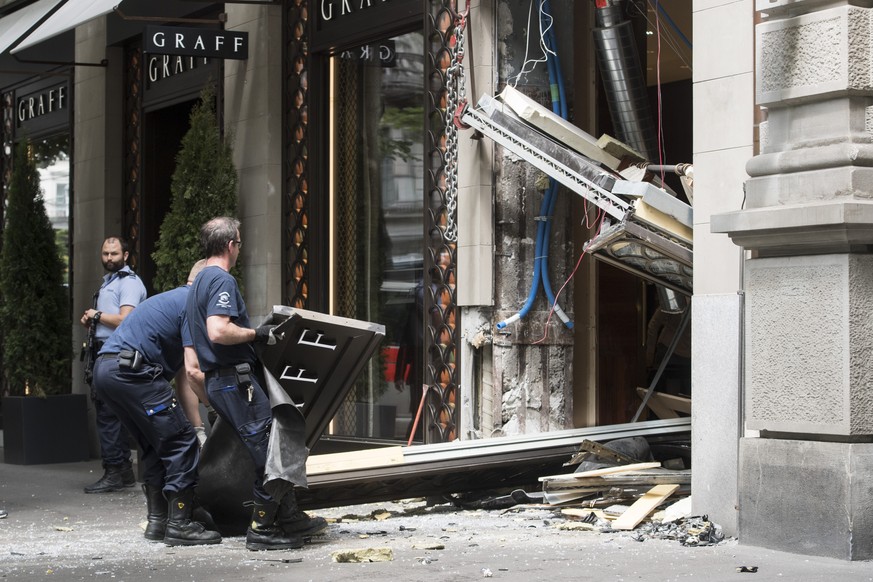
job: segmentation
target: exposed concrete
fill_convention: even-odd
[[[546,182],[544,174],[495,146],[495,202],[494,206],[495,290],[493,318],[494,340],[493,352],[494,392],[501,399],[500,427],[494,427],[493,433],[506,435],[535,433],[572,427],[573,334],[556,318],[541,287],[530,311],[525,318],[498,332],[496,323],[518,312],[528,297],[533,276],[537,227]],[[500,82],[514,83],[526,52],[525,37],[517,32],[526,26],[528,5],[514,0],[497,2],[497,57]],[[572,242],[571,192],[560,189],[552,223],[548,261],[553,291],[557,294],[572,271],[576,258]],[[529,62],[516,88],[541,103],[550,103],[547,69],[543,63],[535,68]],[[555,19],[558,43],[572,39],[572,17]],[[559,303],[572,319],[572,283],[563,289]],[[572,15],[573,3],[552,3],[554,14]],[[572,71],[572,53],[566,49],[561,53],[562,69]],[[534,59],[541,55],[530,53],[527,58]],[[530,51],[537,51],[536,44],[532,41]],[[567,95],[572,107],[572,94]]]
[[[868,560],[873,558],[873,444],[855,444],[751,438],[743,438],[740,443],[740,458],[743,468],[740,480],[740,516],[739,529],[741,542],[773,549],[850,560]]]
[[[693,514],[707,514],[722,526],[727,535],[737,535],[737,481],[735,469],[738,461],[738,440],[741,435],[739,401],[736,390],[740,382],[742,294],[733,293],[722,295],[695,295],[693,299],[692,346],[695,355],[692,361],[692,470]]]

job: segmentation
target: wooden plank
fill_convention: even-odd
[[[691,414],[691,409],[692,403],[691,398],[675,395],[663,393],[655,393],[654,396],[657,396],[657,399],[666,406],[669,406],[672,410],[688,414]]]
[[[572,490],[584,487],[588,488],[597,487],[604,489],[615,487],[635,486],[639,487],[652,486],[660,484],[691,484],[691,471],[683,472],[665,471],[661,473],[658,469],[652,472],[620,474],[586,478],[582,481],[570,480],[557,480],[548,482],[550,490]]]
[[[612,528],[618,530],[632,530],[658,506],[678,488],[679,484],[662,484],[652,488],[635,502],[617,519],[612,524]]]
[[[656,397],[659,393],[653,392],[646,404],[647,407],[652,410],[658,418],[662,419],[679,418],[679,414],[667,406],[666,406]],[[645,388],[638,387],[637,392],[641,399],[644,399],[647,389]]]
[[[306,462],[307,475],[321,474],[326,473],[400,464],[404,463],[403,451],[404,447],[396,446],[341,453],[336,453],[310,456]]]
[[[647,404],[647,405],[658,417],[663,419],[670,418],[679,418],[678,411],[689,415],[691,412],[691,398],[657,392],[653,392]],[[637,392],[640,398],[644,398],[647,388],[637,387]]]
[[[582,479],[586,477],[591,477],[639,470],[656,468],[661,466],[660,462],[647,462],[643,463],[639,463],[609,467],[582,472],[541,477],[539,479],[540,482],[555,480],[575,480]]]

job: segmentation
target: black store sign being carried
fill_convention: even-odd
[[[56,77],[46,79],[19,89],[15,93],[15,137],[26,136],[32,138],[68,130],[70,118],[70,89],[68,80],[59,81]]]

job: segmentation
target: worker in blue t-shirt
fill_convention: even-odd
[[[263,370],[256,357],[253,343],[275,344],[274,325],[263,325],[255,329],[251,328],[246,308],[235,279],[229,272],[237,262],[242,244],[238,219],[218,216],[201,227],[201,241],[208,264],[195,280],[188,298],[188,319],[200,366],[205,376],[205,387],[211,406],[225,422],[235,429],[252,458],[255,468],[253,495],[254,510],[246,538],[246,547],[251,550],[289,549],[303,547],[303,538],[321,533],[328,528],[324,518],[310,516],[299,510],[293,489],[277,501],[264,489],[263,482],[272,417],[270,402],[262,387],[264,383]]]
[[[175,377],[177,384],[185,384],[192,378],[192,389],[205,401],[202,380],[187,321],[186,306],[191,282],[206,263],[201,261],[194,266],[189,277],[189,284],[151,297],[130,314],[106,341],[100,351],[94,369],[94,385],[99,397],[106,402],[135,437],[141,449],[144,468],[144,490],[147,502],[147,523],[145,537],[172,546],[220,543],[222,536],[192,519],[200,446],[194,430],[176,399],[171,382]]]

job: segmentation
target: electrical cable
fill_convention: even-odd
[[[681,30],[672,19],[664,8],[660,3],[656,3],[657,9],[662,16],[666,19],[668,23],[683,42],[688,48],[689,50],[693,49],[691,41],[687,38]]]
[[[685,35],[681,31],[660,2],[656,3],[651,0],[643,0],[643,8],[632,2],[632,5],[640,16],[644,18],[651,29],[655,28],[656,21],[649,16],[649,11],[644,8],[649,7],[655,15],[664,15],[670,27],[661,26],[662,35],[665,41],[676,54],[683,63],[690,68],[690,64],[686,56],[689,50],[693,48],[690,42]],[[682,48],[686,46],[688,50]]]
[[[692,49],[692,45],[678,27],[660,3],[657,6],[649,0],[643,4],[650,6],[653,12],[658,12],[666,17],[669,23],[681,37],[681,41],[675,36],[673,31],[669,28],[661,26],[662,37],[665,42],[688,69],[691,70],[692,68],[687,51],[682,49],[682,45],[687,45],[688,49]],[[656,25],[656,21],[649,17],[647,10],[638,6],[636,2],[631,2],[630,5],[635,9],[634,11],[645,20],[651,29],[655,29]],[[627,14],[632,15],[629,9]]]
[[[548,271],[548,257],[551,223],[557,199],[558,185],[554,178],[549,178],[549,186],[542,199],[538,220],[534,254],[534,271],[530,289],[525,302],[516,314],[496,324],[497,330],[502,330],[510,324],[525,317],[533,306],[541,281],[547,298],[551,306],[550,315],[554,311],[568,329],[572,329],[573,323],[560,306],[552,289]],[[539,7],[540,35],[540,45],[543,51],[548,70],[553,112],[566,119],[567,111],[564,82],[560,69],[560,63],[555,48],[556,44],[549,0],[542,0]]]
[[[511,84],[512,88],[516,88],[521,76],[533,71],[538,63],[547,62],[547,54],[544,53],[544,57],[540,59],[532,59],[528,60],[528,55],[530,39],[530,25],[533,6],[533,0],[531,0],[529,7],[529,11],[525,37],[525,54],[523,59],[521,68],[517,74],[511,79],[507,79],[507,84]],[[526,69],[527,65],[531,63],[531,69]],[[542,40],[539,45],[542,47]]]
[[[543,225],[543,258],[540,263],[541,278],[546,296],[552,308],[567,328],[572,329],[573,323],[560,306],[552,289],[548,268],[549,244],[551,234],[553,217],[557,200],[559,187],[557,181],[550,177],[548,190],[546,196],[548,203],[547,213]],[[548,60],[552,108],[554,113],[566,120],[568,113],[566,101],[564,81],[560,66],[560,60],[556,50],[550,50],[553,57]],[[553,19],[550,13],[551,9],[549,0],[544,0],[541,6],[541,23],[545,18],[549,19],[550,25],[543,30],[543,41],[546,48],[556,47],[556,41],[552,25]]]
[[[583,249],[572,271],[559,290],[557,296],[559,297],[567,285],[575,275],[583,259],[587,253],[587,249]],[[594,223],[597,224],[597,230],[593,238],[597,238],[599,236],[602,229],[605,213],[602,209],[598,208],[598,213]],[[550,321],[553,310],[550,312],[544,327],[544,334],[542,338],[531,343],[533,344],[539,344],[546,340],[548,336],[548,324]],[[587,207],[586,209],[586,223],[587,221]]]

